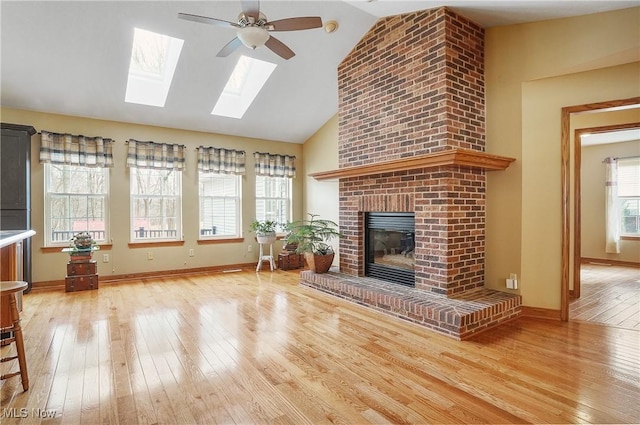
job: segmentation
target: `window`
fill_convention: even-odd
[[[199,172],[199,196],[200,238],[204,239],[220,237],[240,237],[241,186],[241,175],[220,174],[208,172]]]
[[[125,98],[125,102],[153,106],[164,107],[183,44],[183,40],[137,28],[135,28]]]
[[[131,215],[131,241],[182,240],[181,221],[181,170],[150,169],[130,167]]]
[[[618,198],[620,203],[621,225],[621,235],[632,236],[640,236],[640,158],[627,158],[625,159],[618,159]]]
[[[109,204],[108,194],[109,188],[109,173],[107,168],[102,168],[45,163],[45,228],[51,230],[45,233],[45,246],[68,246],[71,238],[78,232],[85,231],[89,232],[96,242],[105,242],[109,240],[108,218]]]
[[[261,221],[269,220],[281,223],[289,222],[291,217],[291,178],[282,177],[256,176],[256,220]]]
[[[236,65],[213,109],[211,114],[233,118],[242,118],[244,114],[271,75],[277,65],[245,56],[241,56]]]

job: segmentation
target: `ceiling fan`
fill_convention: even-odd
[[[252,49],[264,45],[287,61],[296,54],[283,43],[268,33],[272,31],[292,31],[318,28],[322,27],[322,21],[320,17],[298,17],[282,19],[269,22],[264,14],[260,10],[259,0],[241,0],[242,11],[239,15],[237,23],[227,21],[215,18],[183,13],[177,13],[180,19],[208,24],[216,26],[237,28],[237,36],[233,39],[218,52],[217,57],[225,57],[232,53],[242,44]]]

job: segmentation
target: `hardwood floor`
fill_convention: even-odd
[[[24,297],[23,325],[31,386],[24,394],[17,378],[0,382],[1,424],[159,424],[224,423],[233,424],[498,423],[636,423],[640,422],[639,332],[584,323],[520,319],[461,343],[426,329],[298,285],[298,272],[250,272],[246,271],[102,284],[99,290],[72,293],[35,291]],[[1,364],[1,371],[14,365]]]
[[[581,269],[581,297],[570,301],[570,320],[585,321],[640,331],[640,268],[591,264],[582,264]]]

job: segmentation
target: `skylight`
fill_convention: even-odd
[[[212,114],[222,116],[233,118],[241,118],[252,103],[276,67],[276,64],[251,58],[241,55],[225,87],[212,111]]]
[[[135,28],[125,99],[125,102],[154,106],[164,107],[168,93],[184,41],[169,36]]]

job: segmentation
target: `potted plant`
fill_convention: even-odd
[[[259,244],[269,244],[273,243],[276,239],[276,230],[281,227],[280,223],[274,221],[268,220],[261,221],[255,220],[250,224],[250,230],[256,233],[256,237]]]
[[[285,231],[288,232],[286,239],[286,244],[297,244],[296,253],[303,253],[310,269],[317,273],[324,273],[328,271],[333,261],[335,254],[333,248],[327,243],[334,238],[339,238],[343,236],[338,230],[338,225],[334,222],[330,220],[318,219],[318,215],[313,214],[309,214],[310,218],[307,220],[301,220],[286,224]]]
[[[89,233],[85,231],[86,232],[80,232],[74,235],[71,239],[71,247],[78,251],[83,251],[90,252],[95,244],[93,238]]]

